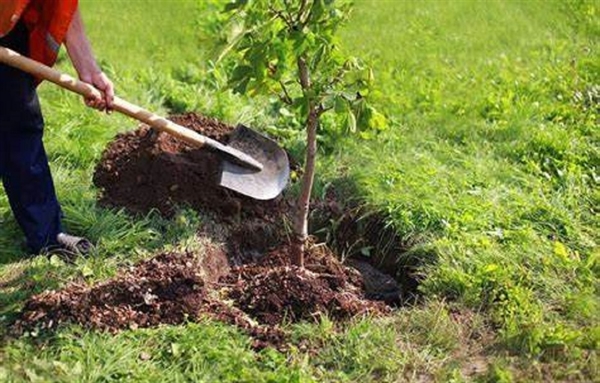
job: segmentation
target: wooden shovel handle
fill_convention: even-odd
[[[128,116],[147,124],[152,127],[172,135],[190,144],[197,146],[208,145],[216,149],[227,152],[233,150],[218,142],[204,136],[129,102],[115,96],[113,105],[113,109]],[[79,94],[85,97],[102,97],[102,93],[97,89],[91,85],[83,82],[68,75],[55,70],[34,60],[25,57],[14,51],[4,47],[0,47],[0,61],[11,66],[33,75],[37,78],[47,80],[69,90]]]
[[[263,165],[252,157],[238,150],[186,128],[158,115],[118,97],[114,97],[113,109],[161,131],[176,137],[187,143],[198,147],[206,145],[219,151],[229,159],[242,165],[257,170],[263,170]],[[37,78],[47,80],[73,92],[77,93],[85,97],[102,97],[102,93],[93,86],[51,68],[36,61],[23,56],[16,52],[4,47],[0,47],[0,62],[4,63],[33,75]]]

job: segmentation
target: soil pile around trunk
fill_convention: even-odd
[[[120,134],[107,147],[95,172],[93,179],[95,185],[101,190],[100,203],[107,206],[124,208],[130,212],[144,214],[155,208],[166,216],[172,215],[178,205],[185,205],[197,210],[201,209],[213,211],[222,216],[238,219],[242,217],[264,216],[279,209],[281,200],[263,201],[256,201],[218,186],[221,163],[220,157],[210,148],[195,148],[168,134],[156,131],[144,125],[136,130]],[[170,116],[172,121],[223,143],[227,143],[233,127],[213,119],[193,113]]]
[[[285,350],[287,339],[281,324],[303,320],[314,320],[325,314],[335,319],[344,319],[363,314],[377,315],[388,312],[389,308],[382,303],[366,300],[360,274],[342,265],[326,251],[314,247],[307,255],[307,268],[300,268],[286,264],[287,248],[283,247],[266,255],[258,262],[229,269],[225,254],[220,249],[208,248],[205,254],[181,253],[166,253],[142,262],[119,276],[107,281],[90,286],[83,283],[73,283],[58,291],[48,291],[33,297],[27,302],[20,319],[14,324],[17,333],[33,329],[52,329],[64,323],[76,323],[88,328],[111,331],[155,326],[162,323],[177,324],[209,318],[235,325],[253,337],[255,349],[271,346]]]
[[[325,247],[313,247],[307,256],[305,268],[290,265],[287,261],[289,252],[287,246],[273,251],[256,263],[234,268],[231,273],[222,280],[232,285],[228,290],[228,297],[236,301],[235,305],[263,324],[272,325],[280,324],[284,321],[295,322],[302,320],[312,320],[325,313],[334,319],[342,320],[358,315],[388,312],[388,308],[383,303],[367,300],[361,275],[355,270],[342,265]]]

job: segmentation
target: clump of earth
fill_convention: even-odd
[[[213,222],[203,227],[200,235],[218,239],[194,251],[164,252],[123,271],[110,280],[90,285],[84,282],[74,282],[57,291],[48,291],[32,297],[26,304],[14,327],[17,333],[33,329],[49,330],[66,323],[76,323],[88,328],[113,332],[130,328],[152,327],[161,324],[177,324],[209,318],[226,322],[239,327],[254,338],[254,347],[258,349],[268,346],[284,349],[288,343],[282,323],[317,320],[324,314],[335,320],[344,320],[360,315],[384,315],[392,310],[371,286],[385,286],[385,297],[400,295],[399,287],[392,278],[383,274],[366,263],[355,260],[345,265],[324,245],[311,244],[307,247],[304,268],[289,264],[289,247],[283,223],[290,211],[291,204],[283,197],[268,201],[257,201],[219,187],[217,181],[220,158],[209,149],[192,147],[167,135],[143,126],[136,130],[118,135],[107,147],[95,172],[94,181],[101,191],[100,201],[103,205],[125,209],[134,214],[156,210],[167,216],[173,215],[179,206],[184,205],[212,215]],[[190,113],[171,117],[175,122],[225,143],[234,128],[216,120]]]
[[[267,217],[278,213],[282,208],[283,198],[267,201],[259,201],[243,196],[218,185],[221,158],[208,148],[198,148],[187,144],[168,134],[157,131],[147,126],[141,126],[139,129],[120,134],[106,148],[93,176],[94,184],[100,188],[101,192],[99,200],[102,205],[123,208],[132,213],[147,213],[151,210],[157,210],[165,216],[170,216],[182,205],[198,210],[210,210],[219,216],[234,219],[253,217]],[[234,128],[217,120],[193,113],[170,116],[172,121],[225,144]]]

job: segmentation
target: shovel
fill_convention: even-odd
[[[272,140],[242,125],[238,125],[231,135],[228,145],[224,144],[186,128],[118,97],[114,97],[113,109],[144,123],[158,130],[174,136],[189,144],[200,147],[205,145],[216,150],[223,158],[219,185],[255,199],[262,200],[272,199],[279,195],[286,186],[289,176],[289,164],[286,152]],[[25,57],[7,48],[0,47],[0,62],[16,68],[86,97],[100,95],[100,91],[89,84],[80,81],[68,75],[59,72],[34,60]]]

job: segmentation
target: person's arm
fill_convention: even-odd
[[[86,36],[79,8],[74,15],[67,33],[65,43],[68,54],[79,77],[83,81],[92,85],[102,92],[103,97],[87,98],[85,100],[86,105],[102,110],[111,110],[114,97],[114,87],[112,82],[102,71],[98,65],[93,54],[90,44]]]

